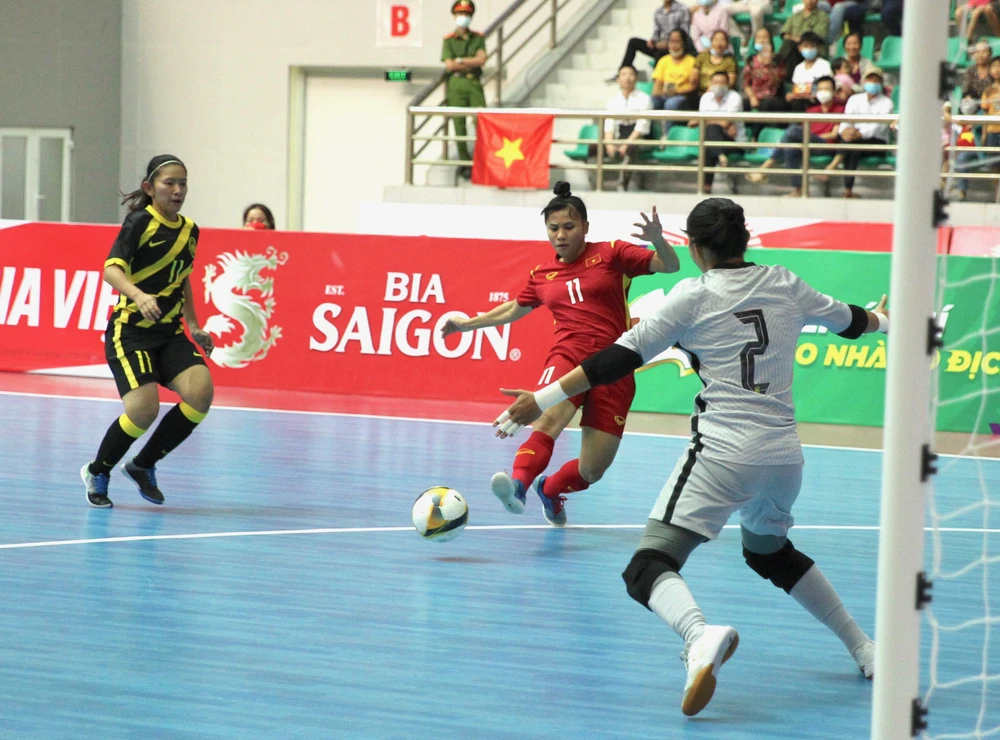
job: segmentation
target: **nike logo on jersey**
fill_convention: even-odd
[[[550,272],[545,275],[546,279],[550,281],[555,279],[559,274],[558,272]]]
[[[158,242],[152,242],[151,240],[150,245],[151,247],[155,247],[165,243],[166,241],[167,240],[162,240]]]

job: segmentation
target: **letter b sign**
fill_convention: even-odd
[[[422,0],[376,0],[377,29],[376,40],[376,47],[422,47]]]

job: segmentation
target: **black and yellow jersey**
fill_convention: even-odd
[[[122,295],[111,316],[112,323],[148,328],[156,325],[178,329],[184,300],[182,283],[192,272],[200,228],[191,220],[179,214],[172,223],[149,206],[127,216],[105,263],[105,267],[114,265],[120,267],[137,287],[145,293],[156,297],[162,315],[159,321],[144,319],[133,301]]]

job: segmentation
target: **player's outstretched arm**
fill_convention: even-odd
[[[628,375],[643,364],[642,357],[637,353],[619,344],[613,344],[589,357],[580,365],[556,381],[534,393],[523,390],[500,389],[502,393],[518,399],[494,421],[493,426],[498,428],[495,436],[502,438],[511,436],[522,427],[537,420],[545,410],[567,399],[585,392],[595,386],[614,383]]]
[[[889,312],[886,307],[887,303],[887,295],[883,295],[878,304],[870,311],[866,311],[868,323],[864,333],[871,333],[879,331],[887,334],[889,322]]]
[[[680,268],[679,258],[674,250],[664,239],[662,233],[662,227],[655,205],[652,209],[652,220],[643,213],[639,213],[644,223],[633,223],[640,231],[630,236],[648,242],[653,245],[656,251],[656,255],[650,263],[650,271],[656,273],[676,273]]]
[[[450,317],[441,328],[441,336],[447,336],[456,332],[463,332],[483,328],[509,324],[525,316],[533,310],[531,306],[521,306],[516,300],[512,300],[495,307],[490,311],[473,318],[463,319],[459,317]]]

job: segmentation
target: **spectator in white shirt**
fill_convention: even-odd
[[[864,91],[850,97],[845,107],[845,115],[888,115],[894,112],[893,101],[883,92],[883,74],[880,68],[872,66],[867,71],[864,78]],[[860,123],[856,124],[841,122],[838,130],[843,143],[869,145],[886,145],[889,137],[889,123]],[[861,148],[847,151],[844,155],[844,170],[856,171],[860,160],[867,154]],[[851,176],[845,178],[844,198],[856,198],[861,197],[853,192],[855,178]]]
[[[736,91],[730,88],[728,73],[720,70],[712,75],[710,88],[702,97],[699,104],[699,112],[742,113],[744,109],[742,96]],[[727,119],[712,119],[706,121],[706,141],[746,141],[744,122],[734,122]],[[711,147],[705,146],[705,167],[728,167],[728,158],[725,152],[737,150]],[[704,194],[711,193],[715,173],[706,173]],[[697,121],[693,121],[690,125],[697,125]]]
[[[604,139],[616,139],[619,143],[605,144],[605,160],[614,161],[617,157],[623,164],[627,164],[635,148],[627,142],[648,138],[651,127],[651,120],[647,118],[630,118],[625,115],[630,111],[652,111],[652,100],[649,95],[635,88],[637,76],[635,68],[630,66],[622,66],[619,71],[618,79],[619,93],[608,102],[607,110],[621,117],[605,119]],[[623,171],[618,186],[618,190],[624,190],[628,187],[629,175],[628,171]]]
[[[795,66],[791,80],[792,88],[786,95],[786,99],[792,112],[803,112],[813,105],[815,81],[821,78],[833,75],[830,63],[819,56],[820,45],[824,43],[818,35],[812,32],[805,32],[799,42],[799,51],[804,60]]]

